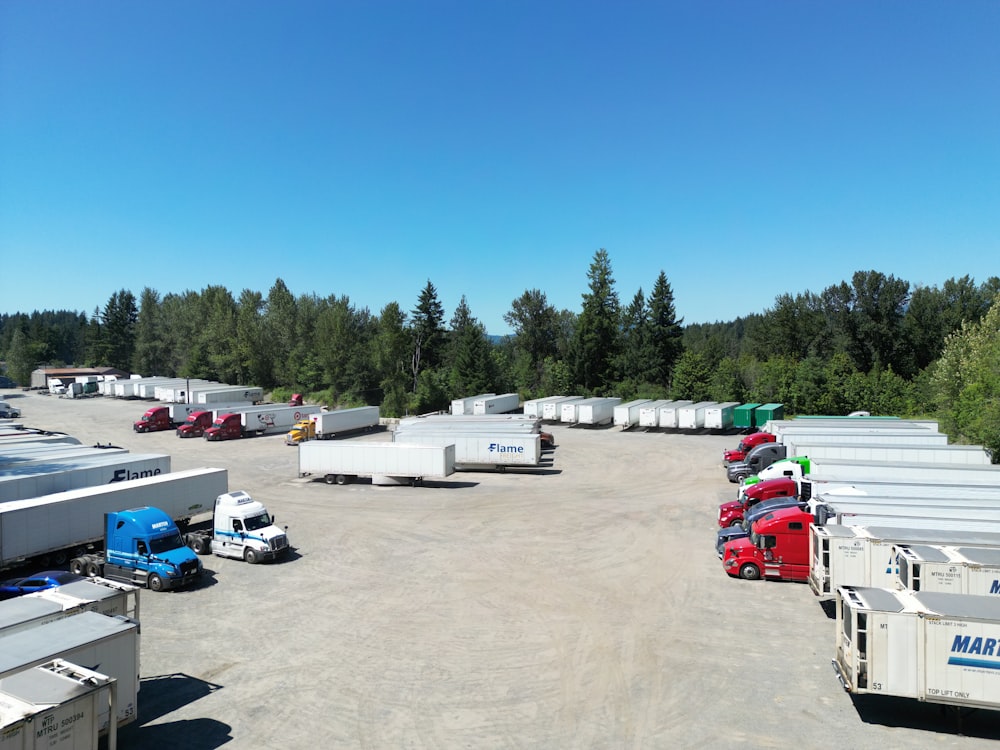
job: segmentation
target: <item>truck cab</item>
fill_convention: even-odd
[[[214,441],[218,440],[237,439],[243,437],[244,432],[241,413],[229,413],[220,415],[211,426],[205,429],[203,436],[206,440]]]
[[[181,438],[198,437],[202,437],[207,428],[212,425],[212,411],[201,410],[191,413],[183,423],[176,429],[176,435]]]
[[[160,509],[149,506],[105,514],[105,552],[104,577],[148,587],[155,591],[181,587],[197,581],[203,572],[201,562],[184,542],[178,528],[170,516]]]
[[[727,477],[730,482],[740,482],[754,474],[756,474],[776,461],[786,457],[787,449],[785,445],[777,443],[763,443],[754,447],[748,452],[744,461],[733,462],[727,466]]]
[[[809,528],[814,519],[813,515],[797,506],[774,511],[754,522],[749,537],[728,542],[723,549],[723,566],[727,574],[749,580],[755,580],[762,577],[784,580],[807,581],[809,577]]]
[[[216,498],[212,533],[210,537],[202,534],[188,534],[188,543],[194,551],[203,554],[211,553],[223,557],[242,559],[251,564],[276,558],[287,553],[289,548],[286,532],[275,525],[275,520],[269,514],[264,505],[242,490],[221,494]]]
[[[756,432],[743,437],[739,443],[736,449],[724,451],[723,458],[724,462],[729,463],[740,461],[744,461],[748,452],[754,447],[761,444],[776,442],[776,436],[770,433],[762,432]]]
[[[784,497],[795,497],[798,493],[798,484],[795,480],[788,478],[779,478],[758,483],[747,489],[738,500],[720,504],[718,521],[720,527],[739,526],[747,512],[758,503],[765,500]]]
[[[307,440],[316,438],[316,421],[309,417],[296,422],[286,435],[285,442],[289,445],[297,444]]]
[[[158,406],[148,409],[133,425],[134,431],[138,433],[167,430],[174,426],[166,406]]]

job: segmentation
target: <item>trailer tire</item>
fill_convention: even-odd
[[[92,578],[100,576],[101,570],[100,565],[95,561],[88,561],[86,564],[85,575]]]
[[[68,552],[65,550],[60,550],[53,553],[52,558],[54,564],[61,567],[67,563],[69,556]]]
[[[162,579],[158,574],[150,574],[147,580],[147,584],[149,589],[155,592],[162,591],[164,587]]]
[[[337,474],[335,480],[337,485],[345,485],[350,481],[347,475]]]
[[[87,566],[85,560],[80,558],[75,558],[70,561],[69,568],[70,572],[76,575],[85,575]]]
[[[336,479],[335,475],[329,474],[328,474],[324,476],[324,480],[327,484],[331,485],[334,484]]]
[[[758,580],[760,577],[760,569],[755,565],[751,563],[747,563],[742,565],[739,571],[739,578],[746,580]]]
[[[244,552],[244,559],[247,563],[252,565],[257,564],[260,560],[259,556],[256,550],[252,548],[247,547]]]

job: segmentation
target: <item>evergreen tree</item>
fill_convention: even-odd
[[[145,287],[140,294],[140,303],[136,327],[135,352],[132,365],[133,371],[146,376],[158,375],[167,372],[167,345],[159,294],[149,287]]]
[[[31,355],[29,342],[21,326],[14,327],[9,347],[7,351],[6,360],[7,375],[19,385],[26,387],[31,383],[31,374],[35,367],[36,363]]]
[[[492,355],[492,346],[487,337],[485,327],[472,316],[464,294],[451,321],[451,338],[448,357],[448,370],[450,394],[455,398],[479,393],[492,392],[498,379],[496,364]]]
[[[647,377],[648,381],[665,386],[670,384],[674,368],[683,350],[682,335],[682,319],[677,318],[672,288],[667,279],[665,273],[661,270],[655,282],[648,301],[648,336],[651,353],[650,368]]]
[[[409,380],[408,363],[410,356],[410,339],[405,328],[407,318],[396,302],[391,302],[382,309],[375,325],[375,335],[372,347],[373,363],[382,394],[380,412],[383,417],[400,417],[406,413],[407,401],[407,384]]]
[[[608,252],[602,248],[596,252],[588,272],[589,292],[583,295],[583,306],[575,329],[571,347],[570,363],[575,384],[590,393],[601,391],[609,386],[614,376],[613,368],[619,349],[619,321],[620,309]]]
[[[524,366],[517,369],[522,372],[524,389],[531,390],[537,388],[542,379],[545,359],[558,355],[559,333],[558,317],[555,308],[548,304],[545,294],[537,289],[527,290],[511,303],[511,310],[503,315],[503,319],[514,330],[513,345],[515,362],[524,359]]]
[[[438,298],[436,289],[429,279],[420,294],[416,307],[411,313],[412,317],[410,327],[412,342],[411,371],[414,392],[416,392],[421,371],[436,368],[441,361],[445,334],[443,327],[444,309]]]

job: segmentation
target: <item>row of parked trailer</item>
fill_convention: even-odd
[[[121,448],[84,446],[68,435],[52,443],[39,431],[3,426],[0,437],[0,568],[65,566],[85,579],[0,602],[0,748],[68,747],[91,750],[116,747],[118,727],[136,720],[139,679],[139,588],[157,591],[188,585],[200,579],[203,567],[197,555],[210,553],[254,563],[279,557],[289,550],[286,530],[279,529],[265,507],[244,492],[229,492],[226,469],[206,468],[171,473],[169,455],[134,455]],[[210,520],[209,529],[180,531],[193,521]]]
[[[836,599],[836,631],[832,662],[842,685],[851,693],[902,697],[957,706],[1000,709],[1000,588],[1000,470],[980,447],[946,445],[934,422],[864,417],[772,420],[761,433],[745,436],[737,450],[724,457],[762,466],[756,475],[742,479],[736,500],[720,505],[716,547],[726,573],[733,577],[808,581],[816,596]]]
[[[625,430],[635,428],[657,429],[714,430],[748,429],[782,417],[784,410],[782,404],[742,404],[738,402],[726,402],[655,399],[638,399],[625,402],[618,398],[571,396],[553,396],[525,401],[524,414],[545,420],[584,425],[602,425],[613,424]]]

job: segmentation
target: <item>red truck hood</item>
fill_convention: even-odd
[[[741,461],[745,458],[745,452],[739,450],[733,449],[724,451],[724,459],[726,462]]]

